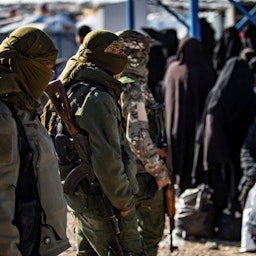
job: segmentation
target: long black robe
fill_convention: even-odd
[[[214,84],[215,80],[215,75],[209,63],[204,56],[200,42],[196,39],[187,37],[180,41],[177,53],[177,60],[171,63],[166,72],[164,81],[165,93],[165,117],[167,141],[172,150],[172,157],[174,174],[176,178],[176,181],[180,188],[180,192],[183,192],[186,188],[191,187],[191,175],[193,163],[195,131],[200,121],[203,110],[206,97],[208,93]]]
[[[208,95],[201,124],[198,129],[196,138],[202,154],[202,159],[197,158],[197,165],[201,160],[205,171],[208,170],[209,176],[209,182],[215,192],[215,204],[218,213],[227,206],[227,198],[231,194],[236,197],[237,193],[237,186],[242,174],[240,166],[240,151],[250,125],[253,121],[256,113],[256,96],[253,90],[253,75],[247,63],[239,57],[232,57],[224,66],[214,86]]]

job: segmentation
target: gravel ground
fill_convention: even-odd
[[[167,217],[166,226],[163,238],[159,245],[159,251],[157,256],[239,256],[255,256],[256,252],[252,253],[239,253],[240,246],[240,242],[236,242],[219,240],[211,239],[213,240],[199,239],[194,239],[192,238],[184,240],[173,235],[173,244],[179,248],[171,253],[170,250],[170,237],[168,229],[168,219]],[[67,233],[72,247],[66,251],[58,256],[76,256],[76,246],[74,234],[74,225],[76,225],[68,213],[68,222]]]

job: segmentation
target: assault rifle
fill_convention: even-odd
[[[170,252],[173,252],[177,247],[173,245],[172,233],[174,228],[175,205],[175,195],[174,184],[173,173],[171,153],[171,148],[167,146],[165,130],[164,121],[163,111],[164,105],[162,104],[159,104],[155,105],[147,106],[147,108],[149,108],[153,114],[153,121],[155,128],[156,131],[155,140],[157,148],[161,150],[164,150],[164,154],[160,156],[164,161],[167,167],[171,181],[171,183],[164,187],[165,199],[165,211],[169,218],[170,226],[169,230],[170,234]],[[155,190],[157,190],[156,182],[155,185]]]
[[[63,188],[65,193],[69,195],[73,195],[76,188],[81,181],[87,180],[89,184],[91,192],[93,193],[97,200],[100,212],[102,216],[109,224],[110,228],[112,232],[115,243],[115,247],[114,249],[119,256],[123,256],[125,255],[119,241],[119,236],[120,232],[118,224],[118,219],[116,215],[113,207],[108,199],[102,190],[99,182],[92,168],[91,160],[90,155],[90,148],[87,134],[81,131],[75,122],[72,117],[70,104],[66,92],[65,88],[59,80],[54,80],[49,83],[46,92],[53,104],[57,113],[65,124],[69,133],[72,138],[73,142],[73,146],[80,159],[80,164],[76,167],[67,175]]]

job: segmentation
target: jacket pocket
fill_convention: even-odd
[[[40,245],[39,252],[40,256],[54,256],[58,255],[62,252],[66,250],[70,247],[70,245],[67,238],[65,239],[61,239],[50,225],[44,224],[42,225],[41,226],[41,230]]]

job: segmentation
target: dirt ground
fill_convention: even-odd
[[[166,227],[163,238],[159,245],[159,251],[157,256],[239,256],[255,256],[256,252],[252,253],[239,253],[240,246],[240,242],[226,241],[220,240],[192,239],[192,238],[184,240],[178,237],[173,236],[173,245],[179,247],[171,253],[170,250],[170,237],[168,227],[168,218],[166,222]],[[68,213],[68,222],[67,233],[72,247],[66,251],[58,256],[76,256],[76,246],[74,234],[74,222]]]

